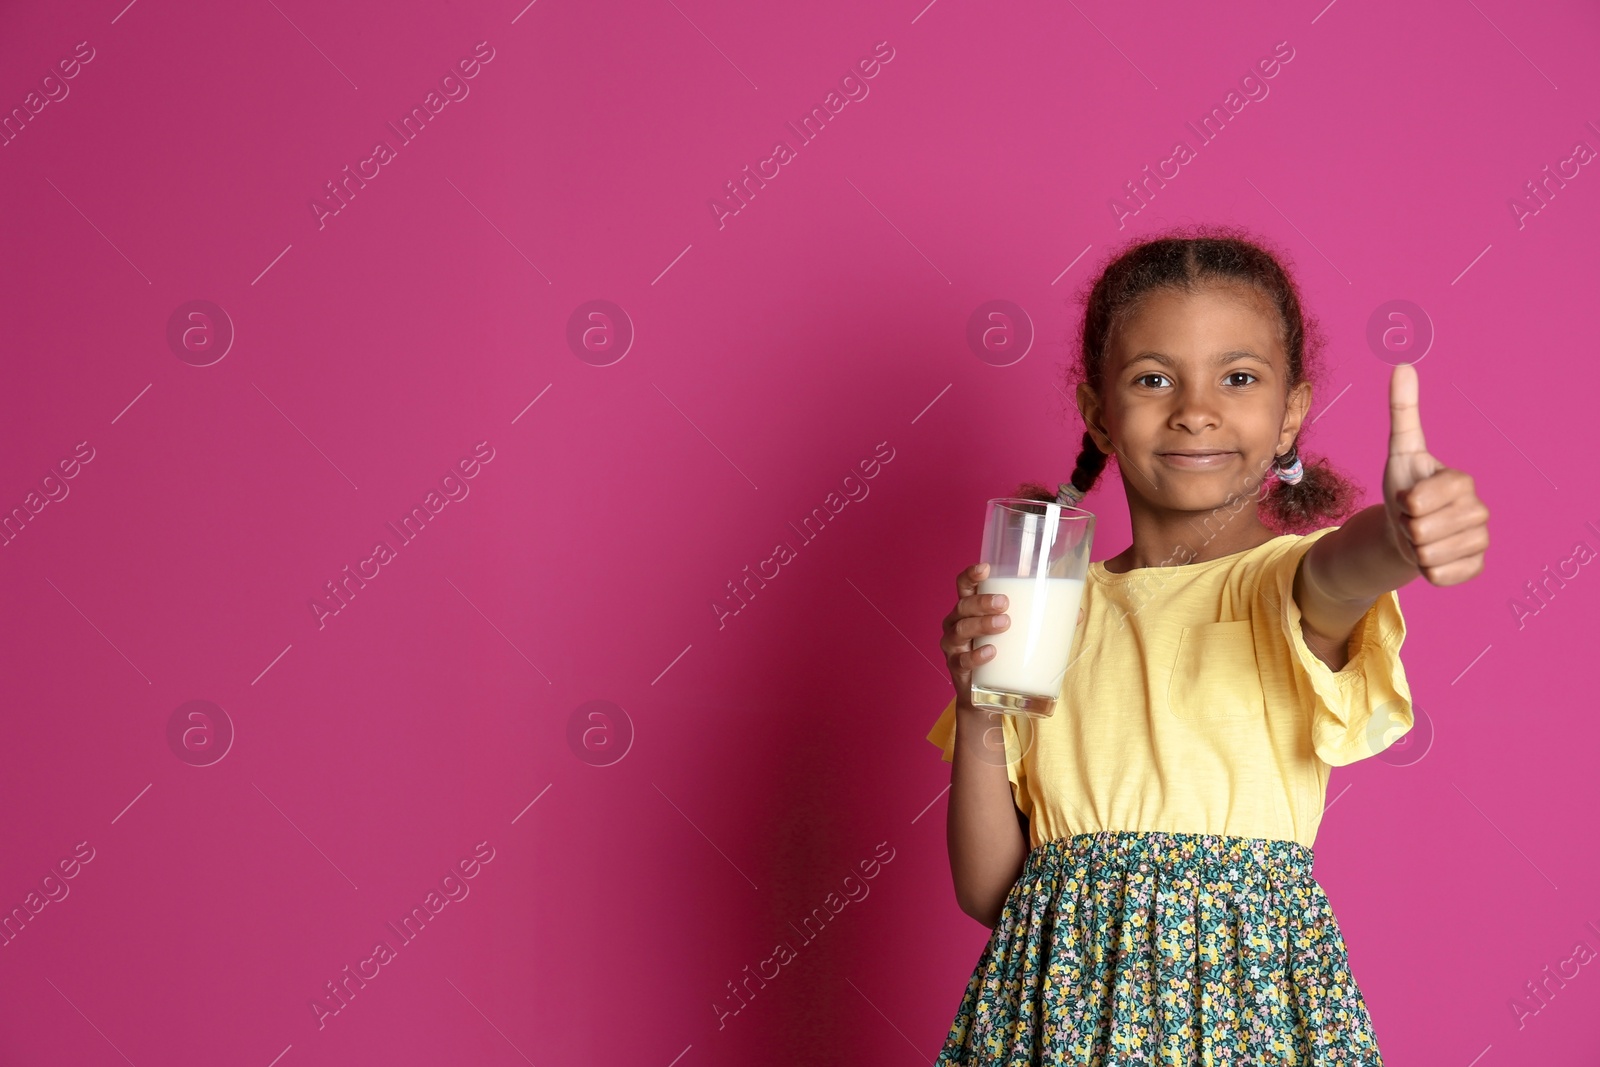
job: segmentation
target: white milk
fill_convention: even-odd
[[[974,639],[973,649],[992,644],[997,648],[992,660],[978,665],[973,672],[973,683],[989,689],[1034,696],[1057,696],[1068,664],[1072,641],[1085,581],[1072,578],[994,577],[978,583],[978,594],[1002,594],[1009,598],[1004,613],[1010,618],[1009,628],[998,633],[982,634]]]

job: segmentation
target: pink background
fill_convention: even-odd
[[[66,488],[0,546],[6,756],[0,910],[63,890],[0,949],[0,1062],[85,1064],[909,1064],[935,1056],[988,932],[956,909],[944,847],[947,766],[923,737],[951,693],[937,645],[957,570],[975,560],[984,498],[1068,474],[1081,430],[1060,389],[1082,283],[1121,241],[1183,221],[1237,222],[1284,246],[1331,341],[1308,450],[1330,455],[1379,499],[1389,362],[1366,343],[1368,320],[1388,300],[1415,301],[1438,335],[1419,367],[1426,440],[1439,460],[1472,473],[1494,517],[1486,572],[1461,587],[1406,586],[1408,676],[1433,744],[1405,766],[1377,759],[1334,771],[1317,859],[1390,1064],[1589,1063],[1600,1045],[1600,861],[1594,849],[1596,717],[1576,678],[1593,662],[1600,574],[1584,565],[1520,623],[1512,604],[1583,542],[1599,551],[1592,324],[1600,173],[1587,164],[1520,226],[1510,202],[1582,142],[1600,148],[1594,6],[1474,3],[1234,5],[1207,12],[1103,3],[746,5],[705,3],[110,3],[10,6],[0,18],[0,107],[9,115],[84,40],[94,55],[0,146],[6,335],[0,511]],[[236,336],[215,363],[168,343],[168,320],[194,299],[220,306]],[[1294,55],[1209,145],[1188,130],[1282,41]],[[493,55],[408,145],[389,129],[482,41]],[[482,443],[491,457],[409,545],[388,530]],[[891,57],[811,144],[789,129],[878,46]],[[995,298],[1023,309],[1032,343],[986,354],[966,342],[973,312]],[[1110,201],[1182,138],[1198,155],[1120,227]],[[796,155],[721,225],[708,203],[782,138]],[[320,226],[311,202],[382,138],[397,154]],[[396,556],[321,624],[310,604],[382,538]],[[1096,559],[1128,544],[1120,482],[1112,471],[1085,504],[1102,515]],[[877,853],[876,877],[809,942],[792,929]],[[736,1015],[730,990],[783,939],[805,946]],[[383,939],[397,952],[341,1005],[326,989]],[[442,883],[456,895],[409,944],[388,928]],[[782,541],[796,554],[741,606],[729,589]],[[589,300],[610,301],[612,318],[574,347],[569,326]],[[864,492],[804,539],[803,518]],[[486,841],[474,878],[445,877]],[[82,441],[93,458],[46,482]]]

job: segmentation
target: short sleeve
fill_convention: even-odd
[[[1011,784],[1015,804],[1022,813],[1031,820],[1033,816],[1032,802],[1028,794],[1026,773],[1023,764],[1023,755],[1027,750],[1026,739],[1021,732],[1029,727],[1026,723],[1020,728],[1015,716],[1000,714],[1007,760],[1007,775]],[[953,697],[925,738],[942,749],[941,758],[947,762],[953,762],[957,723],[956,714],[956,701]]]
[[[1261,587],[1287,641],[1291,672],[1298,692],[1310,697],[1312,708],[1312,743],[1317,757],[1331,766],[1345,766],[1383,751],[1414,727],[1414,713],[1411,694],[1399,653],[1406,631],[1396,589],[1382,593],[1356,624],[1351,639],[1352,656],[1343,668],[1336,673],[1307,646],[1302,629],[1302,612],[1292,593],[1297,568],[1314,543],[1337,527],[1326,527],[1296,540],[1268,563]]]

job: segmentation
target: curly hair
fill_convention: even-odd
[[[1317,357],[1325,342],[1317,322],[1304,311],[1298,288],[1280,261],[1288,258],[1269,250],[1264,241],[1234,227],[1195,226],[1153,238],[1137,239],[1111,254],[1102,271],[1077,295],[1084,308],[1078,331],[1079,358],[1067,377],[1070,388],[1082,380],[1104,398],[1104,372],[1110,336],[1140,310],[1147,298],[1163,289],[1193,293],[1213,285],[1234,285],[1254,290],[1275,315],[1288,363],[1287,391],[1303,381],[1319,379]],[[1324,459],[1301,455],[1303,474],[1300,482],[1290,485],[1273,476],[1266,499],[1258,498],[1258,513],[1264,524],[1278,532],[1306,533],[1348,516],[1363,490]],[[1108,460],[1086,429],[1070,482],[1075,489],[1085,493],[1093,487]],[[1057,492],[1037,482],[1026,482],[1015,495],[1029,499],[1054,502]],[[1273,462],[1278,469],[1291,468],[1299,451],[1297,441]]]

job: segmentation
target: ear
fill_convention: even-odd
[[[1275,454],[1283,454],[1297,438],[1301,427],[1311,405],[1313,389],[1311,382],[1307,380],[1300,383],[1290,390],[1287,406]]]
[[[1109,435],[1103,424],[1103,413],[1099,399],[1092,387],[1087,382],[1080,382],[1077,387],[1076,399],[1079,411],[1086,427],[1097,447],[1103,454],[1110,456],[1114,451]]]

